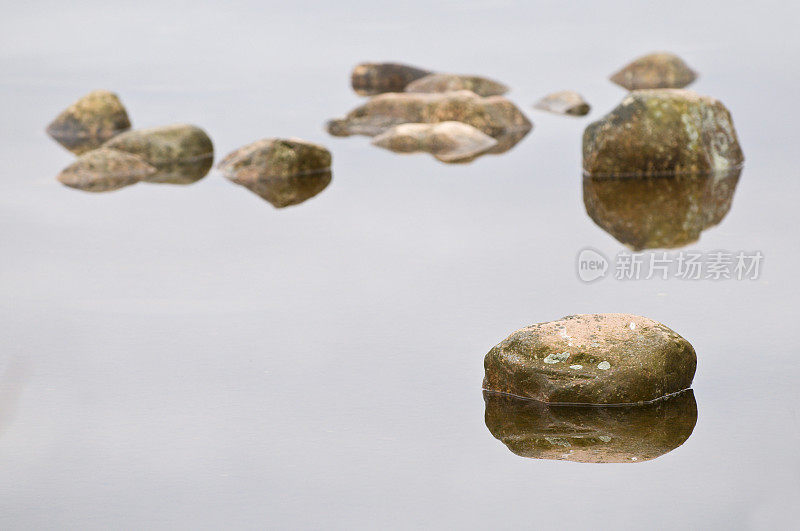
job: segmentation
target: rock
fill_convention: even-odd
[[[172,125],[131,131],[119,135],[104,144],[105,147],[122,151],[139,156],[152,166],[156,167],[158,171],[146,180],[150,183],[190,184],[205,176],[213,164],[213,144],[207,134],[199,127],[183,124]]]
[[[683,173],[698,173],[733,170],[741,166],[744,159],[729,111],[723,104],[716,99],[680,89],[656,89],[631,92],[612,112],[585,128],[583,139],[583,166],[586,173],[597,175],[653,175]]]
[[[587,314],[568,316],[560,320],[532,325],[517,331],[490,350],[484,359],[485,374],[483,389],[547,402],[581,404],[628,404],[648,402],[690,387],[696,367],[696,357],[693,347],[679,335],[662,324],[647,318],[628,314]]]
[[[627,65],[610,77],[611,81],[629,90],[665,88],[682,88],[690,84],[697,78],[697,74],[679,57],[669,52],[657,52],[640,57]]]
[[[450,163],[468,162],[497,146],[498,142],[490,136],[469,125],[460,122],[449,121],[430,124],[425,123],[401,124],[390,129],[373,138],[372,144],[399,153],[429,152],[440,161]]]
[[[508,92],[508,87],[501,83],[487,78],[477,76],[441,73],[433,73],[409,83],[405,88],[405,92],[420,93],[439,93],[463,90],[468,90],[480,96],[484,97],[498,95],[502,95]]]
[[[347,136],[355,134],[375,136],[397,125],[405,123],[435,123],[449,121],[456,121],[468,124],[488,135],[498,139],[498,145],[494,152],[502,148],[507,149],[526,134],[532,128],[532,124],[513,103],[501,96],[481,97],[469,91],[457,91],[448,93],[435,94],[415,93],[395,93],[379,95],[353,110],[345,118],[329,121],[327,128],[330,134],[337,136]]]
[[[71,152],[79,155],[98,147],[111,138],[120,133],[129,129],[131,125],[126,111],[116,94],[103,90],[97,90],[87,94],[65,109],[46,129],[47,134]]]
[[[632,406],[595,406],[553,405],[484,391],[486,426],[495,438],[504,443],[513,454],[528,458],[562,460],[593,463],[632,463],[650,460],[665,454],[682,445],[692,434],[697,418],[697,407],[693,392],[689,389],[673,396],[647,404]]]
[[[235,183],[245,187],[277,208],[282,208],[299,204],[315,196],[324,190],[331,183],[333,173],[329,170],[286,176],[260,176],[255,172],[242,172],[238,177],[229,179]]]
[[[644,249],[681,247],[697,241],[702,231],[718,224],[730,210],[741,169],[705,174],[690,174],[650,177],[603,177],[583,176],[583,200],[587,213],[595,223],[619,241],[636,251]]]
[[[356,66],[352,72],[351,77],[352,86],[355,92],[365,96],[391,92],[402,92],[408,84],[431,73],[430,71],[398,63],[363,63]]]
[[[578,92],[566,90],[552,93],[539,100],[534,106],[539,109],[558,114],[564,114],[576,116],[583,116],[589,113],[591,107]]]
[[[157,170],[138,156],[107,148],[101,148],[81,155],[78,159],[62,171],[56,178],[64,185],[89,192],[103,192],[110,191],[134,184],[155,174]]]

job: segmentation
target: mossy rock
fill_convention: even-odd
[[[354,68],[351,75],[351,81],[352,87],[357,94],[367,96],[390,92],[402,92],[408,84],[431,73],[431,71],[399,63],[361,63]]]
[[[117,95],[105,90],[95,90],[82,97],[59,114],[48,126],[46,130],[47,134],[71,152],[79,155],[97,148],[113,137],[129,129],[131,125],[127,112]]]
[[[697,74],[678,56],[669,52],[656,52],[637,58],[610,77],[611,81],[629,90],[664,88],[682,88],[690,84],[697,78]]]

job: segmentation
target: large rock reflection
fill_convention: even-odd
[[[688,390],[668,398],[644,405],[628,406],[583,406],[555,405],[484,391],[486,425],[491,433],[514,453],[522,457],[594,463],[622,463],[646,461],[668,453],[683,444],[691,435],[697,419],[697,408],[693,392]]]
[[[741,171],[737,169],[732,171],[701,174],[677,174],[662,176],[597,176],[583,175],[583,199],[587,213],[595,223],[619,241],[635,250],[659,248],[676,248],[688,245],[698,240],[702,231],[718,224],[729,211]]]

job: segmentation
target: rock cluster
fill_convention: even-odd
[[[485,376],[483,386],[485,390],[554,403],[585,404],[629,404],[646,403],[689,388],[697,366],[695,351],[688,341],[664,325],[648,318],[626,314],[586,314],[569,316],[559,320],[532,325],[517,331],[490,350],[484,360]]]

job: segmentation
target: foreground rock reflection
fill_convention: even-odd
[[[697,241],[703,231],[720,223],[729,211],[741,172],[741,168],[729,171],[698,174],[677,174],[657,176],[597,176],[583,175],[583,199],[587,214],[600,227],[622,243],[637,251],[645,249],[682,247]]]
[[[516,455],[527,458],[561,460],[591,463],[625,463],[646,461],[663,455],[682,445],[691,435],[697,420],[697,406],[692,390],[686,390],[676,395],[649,404],[633,406],[599,406],[551,405],[533,400],[521,399],[488,391],[483,392],[485,403],[485,423],[490,432]]]

